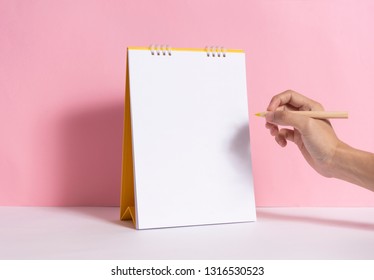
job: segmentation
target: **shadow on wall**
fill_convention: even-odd
[[[59,180],[61,183],[59,200],[61,205],[72,206],[118,206],[120,198],[121,164],[122,154],[123,122],[124,102],[120,100],[115,102],[98,107],[86,107],[72,111],[63,119],[61,141],[61,166],[62,170],[58,173],[63,177]]]
[[[121,173],[122,161],[123,118],[124,114],[124,100],[118,100],[117,102],[109,103],[93,107],[87,106],[70,110],[61,121],[60,140],[61,145],[59,159],[60,170],[58,174],[59,187],[57,205],[66,206],[119,206],[120,198]],[[248,124],[242,124],[235,132],[229,148],[232,154],[234,166],[241,176],[252,176],[251,169],[249,139],[249,129]]]

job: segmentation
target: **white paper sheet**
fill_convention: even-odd
[[[250,152],[245,60],[245,52],[228,52],[226,57],[209,57],[202,51],[173,50],[171,55],[152,55],[149,50],[129,49],[128,55],[129,63],[131,112],[132,124],[136,220],[138,229],[252,221],[256,220]]]

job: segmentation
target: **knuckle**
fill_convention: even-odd
[[[295,93],[295,91],[291,89],[289,89],[284,92],[288,93],[292,93],[291,94]]]

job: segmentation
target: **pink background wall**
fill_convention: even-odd
[[[0,205],[119,205],[121,166],[121,152],[126,46],[146,46],[152,43],[167,43],[175,47],[203,47],[207,45],[222,45],[229,48],[243,48],[247,54],[247,75],[251,113],[264,110],[273,95],[288,88],[296,90],[322,102],[326,109],[349,110],[351,119],[332,121],[339,136],[353,146],[374,151],[374,132],[371,115],[374,87],[374,1],[285,1],[209,0],[177,1],[169,0],[147,1],[9,1],[1,0],[0,8]],[[277,146],[264,127],[264,120],[251,116],[251,138],[257,206],[374,206],[374,196],[371,192],[337,180],[320,177],[306,164],[293,144],[284,149]]]

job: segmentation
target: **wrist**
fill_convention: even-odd
[[[369,189],[374,191],[374,171],[374,154],[360,150],[354,148],[342,142],[340,142],[337,146],[333,159],[331,163],[331,167],[330,171],[333,178],[341,179],[355,184]]]
[[[340,179],[344,179],[341,177],[343,176],[347,173],[347,168],[349,168],[349,159],[351,155],[353,148],[343,142],[339,140],[332,157],[329,166],[329,171],[332,177]]]
[[[349,160],[347,158],[352,149],[353,148],[346,144],[342,141],[338,140],[334,150],[330,159],[327,163],[325,167],[326,169],[326,173],[329,175],[325,177],[342,179],[341,176],[345,173],[347,168],[346,163],[347,161],[349,164]]]

